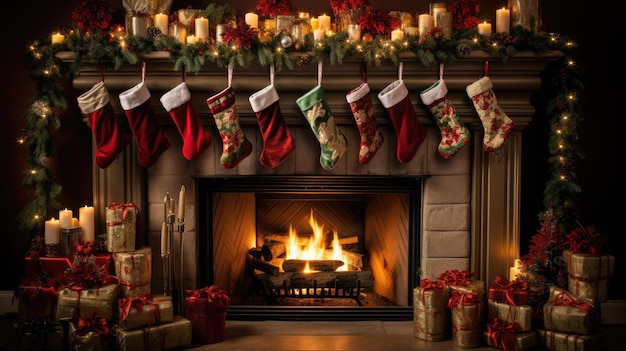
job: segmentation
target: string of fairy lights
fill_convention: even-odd
[[[295,69],[299,66],[322,61],[340,65],[346,59],[361,59],[369,65],[388,63],[397,64],[400,53],[413,52],[417,60],[424,66],[452,63],[474,50],[481,50],[505,61],[514,57],[517,51],[533,51],[539,53],[551,50],[562,51],[565,55],[551,74],[553,96],[544,107],[551,130],[548,142],[550,176],[544,191],[544,204],[553,208],[556,215],[561,217],[563,223],[573,223],[576,215],[580,188],[575,181],[574,163],[578,156],[576,127],[581,120],[579,101],[583,86],[579,79],[579,68],[569,55],[576,46],[574,42],[556,34],[534,33],[517,25],[503,40],[501,35],[485,38],[478,35],[476,29],[455,30],[451,38],[429,38],[425,40],[410,35],[401,40],[392,41],[378,36],[367,42],[350,41],[346,32],[336,33],[323,42],[314,42],[310,34],[306,35],[302,51],[283,46],[279,35],[268,41],[260,42],[257,38],[243,45],[210,41],[183,46],[173,38],[165,35],[150,37],[122,37],[118,28],[99,36],[89,35],[76,29],[71,30],[63,42],[52,44],[49,39],[42,39],[30,44],[25,56],[30,68],[31,78],[36,82],[36,94],[25,114],[26,123],[17,142],[28,150],[28,169],[24,171],[23,187],[32,193],[34,200],[22,209],[18,217],[19,230],[29,233],[28,238],[39,235],[48,212],[62,208],[56,199],[61,190],[48,166],[49,159],[55,156],[52,147],[53,132],[61,127],[59,116],[67,109],[67,102],[59,82],[76,76],[80,71],[82,63],[111,64],[117,69],[126,64],[137,64],[141,55],[156,50],[169,52],[175,70],[200,71],[205,64],[211,63],[223,67],[232,65],[245,67],[255,62],[263,66],[273,64],[278,69]],[[63,62],[56,56],[59,51],[74,51],[74,62]]]

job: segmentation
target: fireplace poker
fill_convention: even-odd
[[[169,224],[168,220],[170,200],[169,192],[167,192],[164,198],[164,214],[162,227],[161,234],[161,255],[163,263],[163,278],[164,296],[171,296],[171,279],[170,262],[171,240],[171,233]]]

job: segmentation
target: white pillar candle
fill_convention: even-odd
[[[206,41],[209,37],[209,22],[208,18],[200,17],[195,19],[195,35],[199,40]]]
[[[258,29],[258,15],[250,12],[245,14],[245,23],[249,25],[252,28]]]
[[[319,22],[318,18],[314,17],[310,19],[311,30],[313,30],[313,31],[319,28]]]
[[[500,33],[504,32],[509,33],[510,29],[510,12],[509,10],[505,8],[501,8],[501,9],[496,10],[496,33]]]
[[[391,40],[393,41],[398,40],[402,40],[404,37],[404,32],[400,29],[396,29],[391,32]]]
[[[167,14],[160,13],[155,15],[154,24],[155,27],[160,30],[162,34],[167,35],[169,30],[169,18]]]
[[[58,33],[55,33],[51,35],[51,43],[53,44],[57,44],[62,43],[65,38],[66,37],[62,34]]]
[[[419,34],[421,37],[426,36],[430,32],[433,27],[434,23],[434,19],[432,15],[426,14],[421,14],[418,18],[418,28]]]
[[[519,259],[515,259],[513,267],[510,267],[509,280],[512,281],[516,279],[521,272],[521,260]]]
[[[325,14],[323,15],[318,16],[318,27],[319,29],[323,29],[325,32],[331,30],[331,26],[330,16],[329,16]]]
[[[324,29],[315,29],[313,35],[314,33],[314,41],[316,42],[320,42],[324,41],[325,33]]]
[[[222,35],[225,31],[225,25],[223,24],[217,24],[216,27],[216,41],[220,43],[223,43],[223,39]]]
[[[491,24],[486,22],[480,23],[479,23],[477,27],[478,29],[478,33],[479,35],[488,37],[491,36],[492,28],[491,29]]]
[[[60,221],[53,217],[49,220],[45,222],[45,232],[44,236],[45,244],[60,244]]]
[[[199,40],[199,38],[194,35],[189,35],[186,40],[188,45],[196,44]]]
[[[94,215],[94,207],[90,206],[85,206],[80,208],[79,209],[79,225],[82,231],[82,235],[81,239],[85,241],[95,241]]]
[[[181,188],[179,195],[178,207],[177,216],[177,220],[180,222],[184,222],[185,216],[185,192],[186,190],[184,185],[182,185]]]
[[[68,210],[67,208],[59,211],[59,214],[60,228],[67,228],[72,226],[72,217],[73,213],[72,210]]]

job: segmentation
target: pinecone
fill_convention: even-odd
[[[457,47],[456,50],[457,56],[461,58],[468,56],[470,53],[471,51],[470,46],[464,43],[460,43]]]
[[[159,28],[152,26],[150,26],[147,30],[148,36],[151,38],[153,38],[163,34]]]

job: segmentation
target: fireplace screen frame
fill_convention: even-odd
[[[215,283],[214,262],[214,239],[213,194],[227,192],[273,194],[341,195],[371,193],[406,193],[408,197],[408,273],[408,302],[407,306],[291,306],[245,305],[230,304],[227,318],[233,320],[392,320],[411,320],[413,316],[413,304],[412,299],[414,287],[419,285],[420,248],[421,240],[421,213],[424,176],[341,176],[323,175],[311,176],[295,175],[285,176],[263,175],[253,176],[202,176],[194,177],[197,193],[197,240],[198,250],[197,279],[199,286],[208,286]]]

